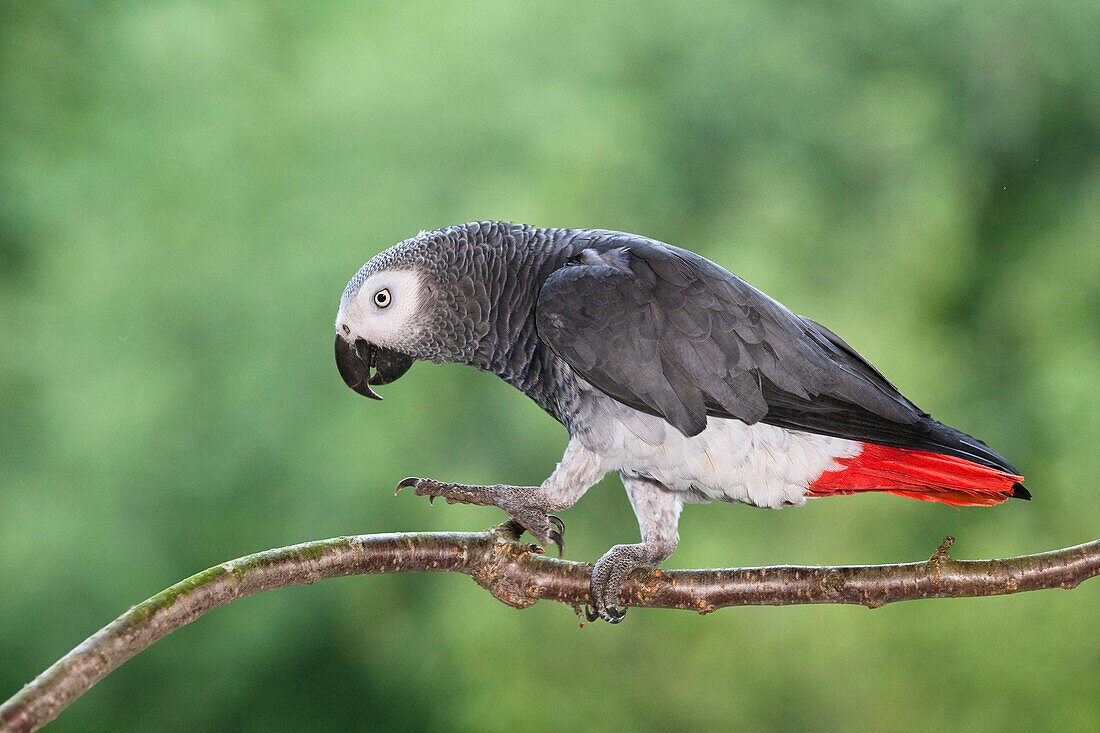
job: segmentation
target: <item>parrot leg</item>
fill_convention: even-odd
[[[641,567],[654,567],[668,558],[676,548],[678,541],[677,527],[682,503],[677,495],[656,481],[620,474],[639,522],[643,543],[614,546],[597,562],[591,578],[590,594],[595,610],[585,609],[589,622],[601,617],[611,623],[618,623],[625,616],[625,610],[618,610],[622,583],[632,570]]]
[[[548,512],[564,508],[572,503],[563,506],[551,499],[543,487],[530,487],[503,485],[484,486],[447,483],[429,479],[411,477],[403,480],[397,485],[397,491],[412,486],[417,496],[428,496],[430,501],[437,497],[445,499],[449,504],[458,503],[500,507],[535,537],[541,545],[557,544],[560,557],[564,548],[564,524],[560,518]]]
[[[599,456],[587,450],[577,440],[571,440],[561,460],[552,475],[539,486],[514,486],[501,484],[488,486],[458,484],[414,477],[406,478],[398,484],[397,491],[407,487],[414,487],[416,495],[444,499],[449,503],[459,503],[500,507],[531,533],[542,545],[557,544],[560,556],[563,551],[564,522],[552,513],[571,506],[606,473]]]

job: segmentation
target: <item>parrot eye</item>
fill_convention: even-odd
[[[375,305],[381,308],[386,308],[391,302],[391,296],[388,289],[383,288],[374,294],[373,298]]]

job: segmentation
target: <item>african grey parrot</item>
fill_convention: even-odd
[[[370,386],[389,383],[404,374],[415,360],[462,363],[493,372],[526,394],[568,429],[569,441],[560,464],[540,486],[470,486],[409,477],[397,487],[415,486],[415,494],[502,508],[543,544],[562,543],[563,523],[553,513],[571,506],[608,471],[618,471],[640,524],[642,543],[613,546],[596,564],[591,581],[592,617],[619,622],[620,585],[631,569],[663,563],[676,548],[678,519],[683,502],[742,502],[762,507],[799,506],[809,497],[877,491],[958,505],[992,505],[1010,498],[1031,498],[1015,468],[981,441],[932,419],[907,399],[866,360],[829,329],[796,314],[721,267],[689,251],[638,235],[606,230],[540,228],[485,221],[421,233],[375,256],[358,271],[343,293],[336,321],[335,353],[339,371],[348,386],[366,397],[378,398]]]

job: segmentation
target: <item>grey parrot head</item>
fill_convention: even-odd
[[[485,285],[486,274],[484,243],[470,237],[464,227],[422,233],[376,255],[359,270],[344,290],[336,320],[335,356],[339,371],[346,384],[361,395],[381,399],[370,387],[390,383],[405,374],[415,360],[468,362],[489,330],[488,313],[491,301]]]

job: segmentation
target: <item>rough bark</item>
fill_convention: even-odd
[[[63,709],[111,671],[160,638],[221,605],[263,591],[345,575],[419,571],[460,572],[470,576],[496,598],[513,607],[523,608],[545,598],[577,608],[587,604],[592,565],[544,557],[540,549],[520,541],[516,526],[508,523],[481,533],[415,533],[366,535],[322,540],[253,554],[215,566],[175,585],[137,605],[84,641],[0,706],[0,731],[33,731],[56,717]],[[990,596],[1047,588],[1069,589],[1100,573],[1100,540],[1052,552],[988,561],[957,561],[946,554],[954,539],[947,538],[928,561],[893,565],[837,567],[784,566],[712,570],[635,571],[622,588],[621,601],[626,606],[686,609],[707,613],[727,606],[825,603],[856,604],[874,608],[893,602],[923,598]]]

